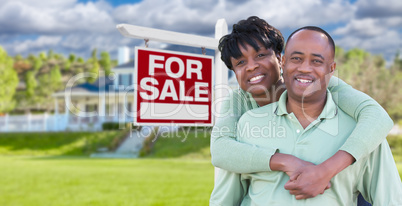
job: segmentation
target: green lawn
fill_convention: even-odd
[[[206,160],[195,161],[178,159],[138,159],[122,160],[63,157],[55,158],[36,158],[16,156],[0,156],[0,205],[5,206],[60,206],[103,205],[107,206],[158,205],[208,205],[209,196],[213,188],[213,166]]]
[[[177,132],[161,134],[155,143],[151,154],[146,157],[151,158],[178,158],[178,157],[186,159],[199,159],[210,160],[211,157],[210,152],[210,130],[203,128],[193,130],[189,130],[185,128]]]
[[[119,131],[111,132],[83,133],[42,133],[0,134],[0,206],[22,206],[41,205],[68,206],[95,205],[114,206],[125,205],[129,206],[136,205],[152,206],[163,205],[208,205],[209,196],[213,188],[214,169],[210,162],[209,147],[209,135],[205,136],[196,135],[192,131],[185,139],[183,134],[170,134],[161,136],[156,143],[152,155],[142,159],[92,159],[88,158],[89,153],[99,147],[107,147],[112,144],[119,135]]]
[[[54,156],[67,155],[88,155],[94,152],[99,148],[104,147],[109,148],[113,148],[115,142],[124,137],[125,131],[118,131],[94,132],[60,132],[38,133],[0,133],[0,155],[28,155],[37,156],[50,155]]]
[[[210,162],[209,145],[209,133],[190,131],[187,136],[182,133],[165,134],[156,141],[152,153],[144,158],[140,159],[88,159],[88,152],[99,146],[106,147],[110,146],[120,134],[117,130],[113,132],[85,133],[50,133],[46,134],[34,133],[0,135],[0,206],[42,206],[85,205],[126,206],[136,205],[147,206],[170,205],[208,205],[208,200],[213,187],[214,169]],[[402,136],[388,137],[399,171],[402,176]]]

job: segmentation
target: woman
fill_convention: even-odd
[[[234,24],[232,33],[221,38],[219,48],[222,53],[221,57],[228,68],[233,70],[239,83],[241,90],[233,91],[222,105],[221,112],[227,115],[218,118],[211,136],[211,152],[213,165],[226,170],[221,170],[216,184],[224,184],[226,178],[238,178],[237,173],[250,173],[276,170],[286,172],[293,180],[298,179],[298,185],[287,189],[298,199],[312,198],[330,187],[329,180],[338,173],[358,159],[369,154],[384,140],[393,124],[385,110],[372,99],[366,95],[354,89],[336,77],[331,78],[328,88],[340,108],[357,121],[356,128],[345,143],[335,155],[314,168],[309,163],[292,156],[278,153],[274,146],[270,149],[264,149],[241,143],[236,141],[236,124],[238,120],[245,111],[277,101],[285,88],[284,83],[280,75],[281,57],[284,41],[280,31],[273,27],[263,20],[256,17],[252,17]],[[232,200],[224,197],[231,192],[245,192],[243,191],[225,191],[213,190],[210,204],[238,205],[240,200]],[[287,167],[277,167],[278,163]],[[297,179],[301,175],[308,178]]]

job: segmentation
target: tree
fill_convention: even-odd
[[[60,67],[57,65],[55,65],[54,68],[51,69],[50,74],[50,78],[51,86],[52,86],[54,91],[61,89],[62,85],[62,76],[60,71]]]
[[[391,68],[392,73],[402,72],[402,60],[400,51],[398,51],[395,56],[394,59],[393,64]]]
[[[102,52],[101,55],[101,59],[99,61],[100,66],[104,69],[105,73],[105,75],[109,75],[111,72],[111,68],[112,66],[110,56],[108,52]]]
[[[0,102],[0,113],[2,113],[10,111],[15,108],[15,102],[13,99],[18,83],[18,78],[17,74],[13,68],[13,59],[7,55],[6,51],[1,47],[0,48]]]
[[[38,85],[36,90],[35,99],[36,103],[40,103],[42,108],[48,109],[49,110],[52,106],[52,94],[56,91],[61,89],[63,85],[62,82],[62,78],[59,66],[55,65],[50,71],[50,72],[39,75],[38,80]]]
[[[345,53],[341,52],[336,52],[337,70],[338,76],[343,80],[353,86],[354,88],[367,94],[373,98],[385,108],[391,117],[395,120],[402,118],[402,90],[400,89],[402,86],[402,70],[399,70],[400,66],[400,62],[396,58],[393,63],[393,64],[390,68],[386,68],[386,62],[382,56],[376,56],[360,49],[352,49]],[[398,53],[395,58],[399,57]]]
[[[35,77],[35,72],[33,71],[28,71],[25,75],[26,93],[26,97],[29,99],[33,99],[35,96],[35,90],[38,84]]]
[[[69,58],[70,63],[74,63],[76,61],[76,57],[75,54],[71,54],[73,53],[70,54],[68,60]]]
[[[37,72],[38,72],[43,65],[43,61],[42,58],[38,57],[38,58],[32,55],[29,55],[28,59],[29,59],[32,65],[34,71]]]
[[[46,61],[47,60],[47,56],[45,52],[41,52],[39,55],[39,57],[42,61]]]
[[[81,64],[85,63],[84,59],[81,57],[80,56],[77,60],[78,63],[83,63]]]
[[[53,55],[55,55],[52,49],[51,48],[48,52],[48,59],[50,60],[54,58],[56,57]]]
[[[87,78],[87,82],[92,83],[94,83],[98,77],[99,75],[99,69],[100,67],[98,61],[95,59],[92,58],[88,59],[88,64],[90,65],[89,72],[91,75],[92,76]]]
[[[94,49],[93,50],[91,54],[92,59],[97,60],[97,49],[96,48]]]

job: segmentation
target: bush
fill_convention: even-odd
[[[104,122],[102,125],[102,130],[106,131],[109,130],[116,130],[128,128],[131,126],[132,129],[135,130],[139,129],[140,127],[141,126],[136,126],[129,122],[125,123],[111,122]]]
[[[122,141],[128,135],[126,130],[120,131],[90,132],[52,132],[42,133],[38,132],[26,133],[3,133],[0,137],[0,155],[32,155],[36,156],[45,155],[57,156],[62,155],[72,155],[85,156],[97,151],[98,148],[105,148],[114,149],[118,143]]]

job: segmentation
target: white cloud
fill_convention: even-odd
[[[345,24],[337,28],[333,33],[338,35],[339,39],[337,40],[337,44],[347,49],[352,48],[362,48],[374,54],[380,54],[384,56],[388,62],[392,61],[397,51],[402,47],[401,35],[402,27],[402,1],[398,0],[386,0],[382,1],[368,0],[359,0],[356,4],[356,11],[353,19],[352,19]]]
[[[72,6],[77,3],[77,0],[66,0],[48,1],[29,0],[2,0],[2,4],[5,5],[6,5],[11,2],[18,2],[27,5],[35,5],[35,7],[42,8],[63,8]]]
[[[76,32],[100,32],[104,33],[113,30],[114,21],[108,13],[108,9],[107,4],[103,2],[95,3],[89,2],[85,4],[79,3],[73,4],[73,1],[64,1],[61,5],[55,6],[51,3],[46,6],[42,5],[44,1],[36,5],[36,1],[26,1],[8,1],[0,7],[0,27],[4,28],[5,32],[12,34],[34,34],[38,33],[55,34],[62,34]]]
[[[355,8],[348,3],[348,1],[339,0],[329,1],[310,0],[302,1],[286,0],[284,1],[258,1],[257,6],[252,2],[249,3],[249,8],[255,6],[256,9],[259,16],[267,20],[280,29],[286,28],[290,28],[294,29],[302,26],[311,25],[316,25],[320,26],[328,24],[333,24],[347,20],[352,16]]]
[[[402,13],[402,1],[398,0],[358,0],[356,4],[356,5],[358,9],[356,14],[358,18],[373,17],[377,18],[388,17],[398,16],[400,17]]]
[[[378,55],[381,54],[388,62],[392,61],[395,55],[397,50],[399,49],[402,44],[402,35],[395,31],[390,30],[388,31],[384,31],[381,35],[373,36],[366,38],[361,38],[357,36],[351,35],[346,35],[336,41],[336,44],[346,49],[357,48],[364,49]]]
[[[40,37],[34,40],[24,40],[24,41],[8,45],[5,45],[10,49],[12,49],[14,53],[20,53],[24,52],[28,50],[34,50],[41,49],[45,47],[47,47],[49,48],[57,46],[60,42],[62,38],[61,36],[40,36]]]
[[[133,5],[124,5],[117,8],[113,13],[114,18],[119,22],[145,26],[176,31],[182,31],[204,33],[213,33],[213,26],[219,18],[225,18],[230,26],[240,20],[255,15],[265,19],[273,25],[279,28],[295,28],[309,24],[320,25],[337,23],[351,18],[355,9],[346,0],[335,0],[328,3],[317,0],[308,0],[302,1],[290,0],[274,1],[258,0],[248,1],[241,4],[234,2],[220,0],[216,3],[210,3],[203,1],[189,1],[173,0],[160,4],[158,0],[144,0],[143,2]]]
[[[362,38],[374,37],[380,35],[386,31],[387,29],[384,24],[383,25],[379,19],[365,18],[366,19],[352,20],[344,27],[340,28],[339,28],[334,31],[334,34],[339,35],[350,36],[354,36]]]
[[[225,18],[231,31],[231,26],[239,20],[255,15],[267,20],[271,24],[281,30],[293,30],[301,26],[314,25],[329,28],[329,32],[336,35],[342,45],[348,48],[361,45],[370,51],[390,53],[390,48],[395,49],[395,46],[381,47],[367,46],[363,40],[378,39],[386,34],[387,38],[398,38],[402,25],[402,19],[400,15],[387,15],[380,14],[381,18],[370,17],[368,12],[378,7],[382,13],[400,11],[401,0],[385,0],[386,4],[376,0],[358,0],[355,4],[347,0],[333,0],[329,1],[319,0],[284,0],[280,1],[272,0],[252,0],[248,1],[234,0],[172,0],[168,1],[156,0],[146,0],[133,4],[127,4],[114,8],[104,0],[100,0],[95,2],[79,3],[75,0],[41,1],[33,0],[3,0],[0,9],[0,45],[6,45],[7,50],[13,55],[17,52],[24,54],[41,49],[45,51],[52,49],[56,51],[86,53],[88,57],[92,49],[105,50],[110,52],[124,45],[132,46],[136,44],[143,45],[143,40],[125,38],[119,34],[115,26],[120,23],[126,23],[148,27],[208,36],[213,36],[216,21],[221,18]],[[162,42],[151,42],[151,46],[161,46]],[[23,36],[28,36],[30,40],[24,40]],[[399,39],[393,39],[395,43]]]

